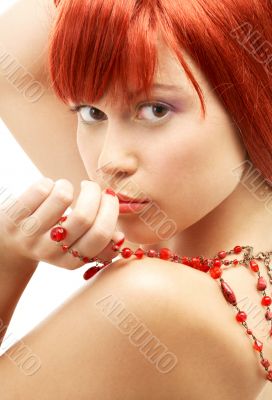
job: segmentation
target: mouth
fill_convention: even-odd
[[[147,205],[150,202],[142,202],[144,203],[136,202],[120,202],[119,205],[119,210],[120,214],[138,213],[146,209]]]
[[[119,193],[117,193],[117,196],[119,200],[120,205],[121,204],[145,204],[150,202],[151,201],[147,199],[143,199],[131,198],[127,196],[123,195]]]
[[[117,193],[117,194],[119,201],[119,210],[120,214],[125,214],[136,213],[141,211],[145,208],[147,203],[150,203],[150,199],[146,199],[142,198],[142,199],[137,198],[133,198]]]

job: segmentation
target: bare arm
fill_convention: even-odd
[[[67,107],[58,100],[50,88],[46,62],[47,54],[48,38],[53,21],[57,11],[52,0],[18,0],[7,12],[0,16],[0,116],[8,127],[15,138],[44,176],[48,176],[54,180],[61,178],[67,178],[74,186],[76,198],[79,193],[79,184],[81,180],[88,178],[77,149],[76,138],[77,118],[69,112]]]
[[[79,190],[79,182],[87,177],[76,148],[76,119],[74,115],[70,115],[64,105],[56,99],[48,83],[46,64],[48,36],[56,11],[52,0],[19,0],[5,13],[0,16],[0,116],[23,149],[39,169],[43,175],[48,176],[55,180],[66,177],[74,186],[76,200]],[[13,257],[5,251],[1,239],[0,248],[1,252],[0,263],[0,344],[2,340],[17,303],[34,272],[38,263],[24,260],[20,257]]]
[[[1,255],[0,268],[0,346],[2,342],[8,326],[17,304],[21,296],[33,274],[38,264],[37,262],[24,261],[20,256],[20,259],[13,258],[9,255],[7,258],[3,252]]]

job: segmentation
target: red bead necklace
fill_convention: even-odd
[[[252,348],[259,353],[261,359],[260,363],[266,371],[265,378],[272,383],[272,366],[269,360],[264,357],[262,352],[263,344],[260,340],[258,340],[246,323],[247,318],[247,314],[238,308],[235,293],[222,277],[223,271],[227,268],[234,267],[241,265],[254,272],[257,276],[256,290],[262,294],[261,305],[266,308],[265,313],[266,320],[270,321],[269,336],[272,341],[272,312],[269,307],[272,302],[272,297],[266,294],[267,282],[260,274],[258,262],[264,262],[269,279],[270,284],[272,284],[272,265],[270,265],[272,257],[272,252],[261,252],[253,256],[253,247],[249,246],[236,246],[231,250],[218,252],[214,258],[205,258],[201,256],[193,257],[180,256],[172,252],[167,248],[162,248],[158,251],[152,249],[145,251],[139,247],[135,252],[127,247],[120,249],[125,240],[125,238],[116,243],[112,241],[112,249],[123,258],[127,259],[133,256],[140,260],[145,256],[153,258],[158,258],[185,265],[209,274],[213,279],[220,281],[220,288],[223,295],[227,302],[233,306],[237,311],[235,317],[236,321],[244,327],[248,336],[252,338],[253,342]],[[59,243],[63,252],[68,252],[85,263],[95,262],[96,265],[88,269],[83,276],[85,280],[89,279],[106,266],[112,263],[113,259],[105,261],[97,257],[90,258],[80,255],[78,251],[67,246],[63,242],[67,235],[67,230],[62,227],[62,223],[68,218],[64,216],[58,221],[58,225],[51,230],[50,235],[51,239]],[[244,251],[242,259],[227,260],[226,257],[233,254],[237,255],[243,252]]]

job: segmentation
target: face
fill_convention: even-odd
[[[176,58],[165,46],[161,45],[158,50],[159,62],[151,101],[140,95],[135,96],[135,101],[132,107],[122,107],[119,103],[109,106],[106,98],[101,99],[98,103],[82,107],[78,114],[77,140],[78,148],[89,177],[98,181],[102,189],[109,186],[125,195],[135,198],[148,198],[152,201],[146,205],[145,211],[119,215],[118,229],[124,232],[128,241],[145,244],[152,244],[169,239],[197,222],[211,212],[234,191],[238,183],[237,175],[233,171],[246,157],[246,152],[236,126],[224,109],[198,68],[186,54],[184,56],[203,92],[206,105],[206,119],[202,118],[199,97]]]

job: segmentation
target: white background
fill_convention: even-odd
[[[77,270],[71,271],[60,268],[41,262],[38,267],[22,296],[17,306],[6,334],[1,347],[0,355],[32,329],[49,314],[75,292],[87,283],[83,278],[83,273],[91,264],[86,265]],[[13,198],[16,197],[25,190],[34,182],[38,180],[42,175],[15,140],[1,119],[0,113],[0,187],[4,187],[8,190],[4,192],[11,194]],[[0,0],[0,14],[16,1],[17,0]],[[3,200],[3,196],[0,197],[0,207]]]
[[[86,265],[76,270],[71,271],[40,262],[38,267],[29,283],[20,300],[13,315],[11,322],[2,345],[4,351],[28,332],[63,302],[72,294],[87,283],[83,278],[83,273],[91,264]],[[41,174],[13,137],[0,118],[0,186],[8,189],[0,197],[0,213],[4,206],[4,201],[9,193],[15,198],[34,182],[40,179]]]

